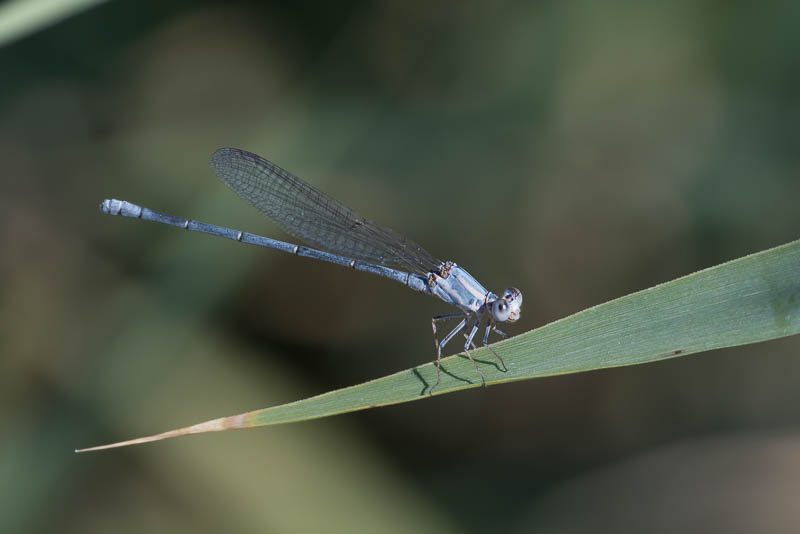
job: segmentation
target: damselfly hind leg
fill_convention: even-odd
[[[441,380],[440,373],[440,364],[442,348],[459,332],[465,327],[467,319],[464,313],[452,313],[432,317],[432,327],[436,352],[437,380],[435,385],[429,389],[429,394],[432,394],[433,390],[439,385]],[[443,339],[441,343],[438,340],[437,322],[457,317],[464,317],[460,323]]]

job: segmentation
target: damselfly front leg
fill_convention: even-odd
[[[507,337],[504,333],[496,329],[496,327],[491,317],[489,317],[485,332],[483,339],[483,345],[502,363],[505,373],[508,369],[504,361],[500,355],[489,345],[489,335],[491,331],[495,331],[504,338]]]

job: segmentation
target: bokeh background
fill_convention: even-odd
[[[413,238],[441,258],[457,260],[496,292],[512,284],[525,291],[524,318],[508,330],[517,334],[613,298],[800,237],[798,125],[800,121],[800,2],[604,2],[188,2],[109,2],[3,44],[0,58],[0,530],[6,532],[797,532],[800,485],[800,340],[796,337],[641,366],[516,383],[295,425],[204,435],[100,453],[75,455],[73,448],[121,440],[311,396],[428,362],[433,356],[429,317],[449,309],[388,281],[262,249],[98,213],[98,203],[107,196],[131,200],[164,212],[280,237],[286,236],[218,182],[206,161],[219,146],[236,146],[262,154],[372,218]]]

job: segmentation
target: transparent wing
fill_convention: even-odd
[[[273,220],[288,233],[315,247],[340,255],[387,266],[399,267],[423,275],[439,267],[440,262],[420,246],[390,229],[363,218],[350,209],[271,162],[255,154],[234,148],[223,148],[216,151],[210,159],[218,177],[239,195]]]

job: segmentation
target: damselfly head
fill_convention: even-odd
[[[518,320],[521,314],[522,294],[520,290],[514,287],[506,289],[502,296],[491,303],[491,314],[495,321],[500,322],[514,322]]]

